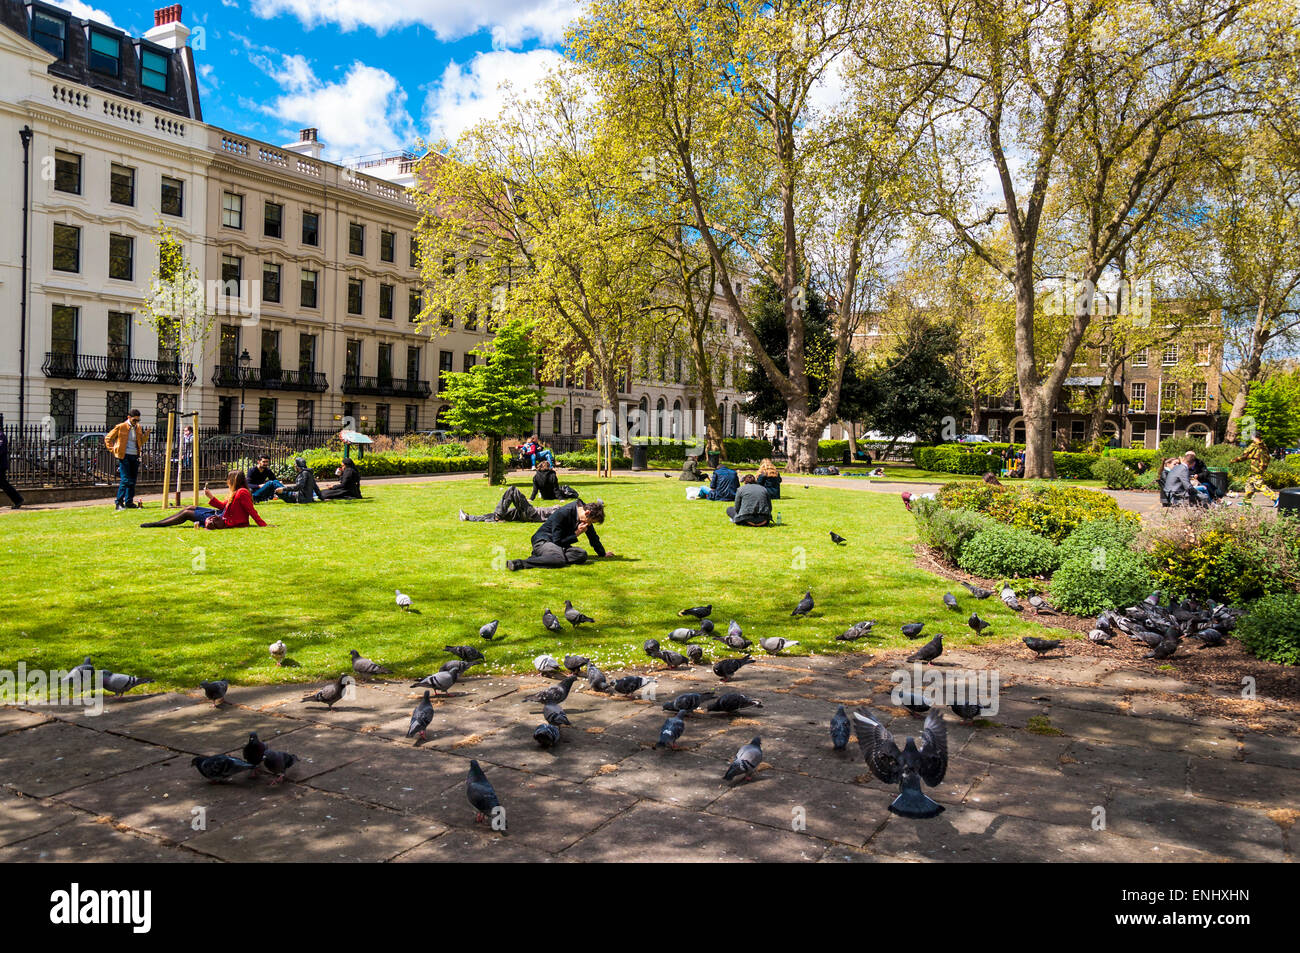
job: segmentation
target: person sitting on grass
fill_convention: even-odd
[[[604,502],[599,499],[589,504],[577,500],[559,507],[532,536],[532,555],[527,559],[509,560],[506,565],[510,571],[534,568],[562,568],[585,563],[588,555],[586,551],[573,545],[582,534],[586,536],[598,557],[613,557],[613,553],[605,550],[595,530],[595,525],[603,522],[605,514]]]
[[[535,500],[539,494],[543,500],[551,500],[576,498],[577,494],[569,487],[560,485],[553,463],[540,459],[532,479],[532,490],[528,499]]]
[[[885,475],[885,471],[883,467],[878,467],[873,470],[869,472],[868,476],[873,478],[884,477]]]
[[[349,456],[345,456],[336,472],[339,479],[337,483],[332,486],[320,491],[320,498],[324,501],[342,499],[362,499],[359,471],[355,462]]]
[[[698,467],[698,457],[694,456],[686,456],[683,467],[679,477],[680,481],[698,482],[708,479]]]
[[[699,498],[727,502],[734,501],[736,492],[739,486],[739,480],[737,472],[724,463],[721,463],[715,468],[708,489],[700,491]]]
[[[748,526],[767,526],[771,520],[772,510],[771,498],[766,487],[758,483],[754,475],[748,473],[743,476],[740,487],[735,496],[735,505],[727,507],[727,514],[735,525]]]
[[[536,468],[540,468],[543,464],[552,469],[556,466],[554,453],[548,443],[541,443],[538,448],[534,456]]]
[[[307,466],[305,459],[300,456],[295,458],[296,479],[293,487],[284,487],[275,491],[275,496],[282,501],[290,503],[310,503],[317,499],[323,499],[321,492],[312,472]]]
[[[238,470],[231,470],[228,474],[227,483],[230,496],[225,500],[220,500],[204,486],[204,491],[210,506],[189,506],[166,518],[141,524],[142,528],[166,527],[192,523],[201,528],[211,529],[244,528],[250,526],[250,519],[262,528],[269,525],[258,514],[244,473]]]
[[[247,471],[246,478],[252,496],[255,502],[260,502],[273,498],[275,491],[285,486],[276,476],[270,465],[270,456],[263,454],[257,458],[256,465]]]
[[[770,458],[766,458],[761,461],[755,482],[766,491],[770,499],[780,499],[781,476],[776,466]],[[735,499],[739,500],[739,490]]]

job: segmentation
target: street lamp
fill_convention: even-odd
[[[244,433],[244,419],[245,395],[247,368],[251,362],[251,357],[246,347],[238,357],[239,369],[239,375],[241,387],[240,412],[240,433]]]

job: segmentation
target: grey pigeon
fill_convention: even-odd
[[[724,780],[734,781],[735,779],[752,780],[755,773],[762,761],[761,738],[756,736],[749,743],[742,745],[724,775]]]
[[[495,821],[494,812],[501,806],[495,791],[476,760],[471,760],[467,780],[467,795],[469,802],[476,812],[476,823],[491,818]],[[505,818],[501,816],[502,825],[500,829],[505,830],[504,822]]]
[[[889,811],[900,816],[918,819],[933,818],[944,811],[944,807],[922,793],[921,782],[933,787],[943,782],[947,766],[947,738],[941,710],[936,708],[930,711],[925,720],[919,748],[912,737],[908,737],[904,749],[900,752],[890,732],[867,714],[860,711],[854,712],[854,721],[860,747],[870,771],[883,783],[899,785],[899,796],[889,805]]]
[[[653,683],[654,679],[644,676],[631,675],[621,677],[613,683],[614,691],[620,694],[629,696],[639,691],[646,686]]]
[[[435,692],[447,693],[459,679],[459,671],[452,670],[435,672],[421,679],[409,687],[416,688],[424,688],[431,689]]]
[[[298,760],[297,756],[289,753],[268,749],[265,753],[262,763],[266,770],[275,776],[272,782],[273,786],[283,781],[288,771]]]
[[[840,641],[854,641],[865,637],[869,635],[875,623],[875,620],[863,620],[855,623],[851,626],[843,633],[834,637]]]
[[[559,743],[561,737],[561,733],[558,727],[550,723],[545,723],[536,727],[533,733],[534,740],[543,748],[550,748]]]
[[[680,611],[678,616],[693,616],[698,619],[703,619],[711,614],[712,610],[712,605],[700,606],[685,609]]]
[[[943,648],[942,641],[943,637],[941,634],[936,636],[911,655],[907,657],[906,661],[913,662],[911,661],[931,662],[942,654]]]
[[[444,650],[456,656],[462,660],[471,663],[482,662],[486,661],[485,657],[480,650],[472,646],[458,645],[456,646],[445,646]]]
[[[110,672],[101,669],[102,683],[104,688],[119,697],[134,688],[140,685],[153,683],[155,679]]]
[[[357,650],[353,649],[350,653],[352,660],[352,669],[359,674],[365,675],[392,674],[392,670],[365,657],[361,656]]]
[[[993,591],[962,581],[961,585],[967,589],[975,599],[985,599],[993,595]]]
[[[782,637],[767,637],[759,640],[759,644],[764,650],[770,654],[778,654],[783,650],[800,644],[798,641],[786,639]]]
[[[959,607],[956,598],[950,593],[944,593],[943,600],[944,604],[952,611],[959,611]]]
[[[587,664],[586,677],[590,689],[597,692],[606,693],[611,690],[611,686],[605,673],[598,668],[592,661]]]
[[[585,670],[590,662],[589,657],[578,655],[566,655],[562,666],[570,673],[577,673]]]
[[[258,734],[254,732],[249,734],[249,739],[243,749],[242,755],[244,760],[255,766],[261,763],[269,747],[259,739]]]
[[[830,537],[833,543],[837,545],[843,545],[847,540],[833,531],[830,531]]]
[[[566,600],[564,612],[565,617],[573,627],[587,623],[595,623],[594,619],[586,615],[573,607],[570,600]]]
[[[1040,595],[1031,595],[1028,600],[1031,606],[1040,614],[1056,614],[1055,612]]]
[[[728,636],[733,636],[740,637],[744,635],[741,627],[736,620],[732,619],[728,625]]]
[[[731,692],[724,694],[707,705],[705,711],[714,712],[733,713],[740,710],[751,707],[763,708],[762,701],[740,693]]]
[[[1225,644],[1225,638],[1222,632],[1214,628],[1207,628],[1199,631],[1192,636],[1202,643],[1202,649],[1221,646]]]
[[[747,654],[742,657],[721,659],[713,664],[713,673],[725,682],[733,678],[743,666],[754,661],[751,655]]]
[[[571,726],[571,723],[562,707],[557,703],[548,703],[544,705],[543,712],[544,719],[549,725],[558,726]]]
[[[711,619],[706,618],[700,621],[700,632],[710,636],[714,632],[715,626]]]
[[[670,669],[675,669],[688,664],[690,659],[686,656],[671,650],[663,649],[658,654],[658,658]]]
[[[1104,630],[1100,628],[1095,628],[1089,631],[1088,636],[1089,640],[1095,643],[1108,644],[1114,636],[1113,632]]]
[[[932,706],[928,702],[923,694],[913,692],[901,694],[899,700],[899,704],[910,712],[917,715],[927,713]]]
[[[967,624],[974,631],[977,636],[982,634],[984,629],[989,627],[991,623],[980,618],[976,612],[972,612]]]
[[[1167,639],[1162,641],[1149,653],[1143,657],[1149,659],[1162,660],[1171,657],[1176,653],[1179,643],[1177,639]]]
[[[680,713],[674,713],[665,722],[661,729],[658,742],[654,746],[655,748],[668,747],[676,750],[676,743],[684,731],[684,722]]]
[[[680,643],[686,643],[695,638],[700,636],[700,630],[682,627],[674,629],[667,637],[672,641]]]
[[[534,666],[536,671],[540,674],[547,677],[561,677],[559,674],[561,667],[559,662],[549,655],[544,654],[534,658]]]
[[[90,656],[86,656],[81,664],[69,670],[63,679],[63,682],[69,682],[76,681],[80,684],[88,684],[93,677],[95,670]]]
[[[667,711],[675,711],[681,713],[685,713],[696,710],[704,703],[712,700],[716,697],[716,693],[712,692],[699,693],[695,692],[681,693],[673,699],[663,704],[663,709]]]
[[[978,704],[954,703],[949,706],[954,713],[967,722],[973,721],[982,711],[982,706]]]
[[[246,761],[222,754],[211,756],[195,756],[192,760],[192,765],[196,767],[202,776],[214,782],[228,780],[241,772],[253,770],[254,766]]]
[[[1014,611],[1018,612],[1022,611],[1022,607],[1017,598],[1013,589],[1008,586],[1004,586],[1000,592],[1000,597],[1004,604]]]
[[[218,706],[223,703],[229,687],[228,680],[202,681],[199,686],[204,692],[207,699],[213,702],[214,707]]]
[[[742,635],[734,634],[729,634],[718,638],[718,640],[731,649],[736,651],[740,651],[749,647],[752,643]]]
[[[571,675],[566,677],[556,684],[530,696],[530,700],[545,704],[562,702],[567,699],[571,687],[578,676]]]
[[[441,666],[440,671],[445,672],[455,672],[458,677],[464,674],[474,663],[468,662],[462,659],[450,659]]]
[[[658,641],[654,639],[648,639],[643,644],[643,650],[646,655],[652,658],[658,658],[658,654],[660,650],[660,645]]]
[[[553,614],[549,608],[545,608],[543,615],[543,624],[547,630],[558,633],[562,631],[562,626],[557,617]]]
[[[1061,640],[1057,640],[1043,639],[1035,637],[1024,637],[1022,640],[1026,646],[1030,648],[1035,654],[1036,659],[1046,653],[1060,647],[1062,644]]]
[[[324,703],[330,709],[339,701],[343,699],[350,676],[343,674],[335,683],[326,686],[317,692],[308,694],[302,697],[301,701],[305,703],[316,701]]]
[[[901,631],[907,638],[912,639],[920,637],[922,631],[924,627],[925,623],[908,623],[901,626]]]
[[[814,607],[814,602],[809,589],[805,594],[791,613],[792,616],[801,617],[806,616]]]
[[[830,724],[830,734],[834,750],[839,751],[844,750],[850,738],[851,732],[851,726],[843,705],[840,705],[832,717]]]
[[[687,646],[687,656],[692,664],[703,664],[703,648],[698,645],[692,644]]]
[[[492,640],[498,629],[499,625],[499,620],[494,620],[480,627],[479,635],[486,640]]]
[[[421,700],[413,711],[406,735],[407,739],[418,735],[420,740],[426,740],[426,730],[429,726],[433,718],[434,710],[430,700],[430,691],[426,689]]]

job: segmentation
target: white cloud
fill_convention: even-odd
[[[578,11],[577,0],[480,0],[476,3],[463,0],[267,0],[251,8],[259,17],[268,18],[284,13],[294,16],[307,27],[334,23],[346,31],[365,25],[381,34],[391,29],[417,24],[427,26],[443,41],[459,39],[485,29],[489,31],[496,47],[514,47],[532,39],[552,44],[561,40],[564,29]]]
[[[516,92],[526,94],[537,85],[545,73],[559,63],[562,57],[553,50],[540,49],[527,52],[495,51],[477,54],[472,60],[463,66],[453,61],[448,64],[436,86],[429,89],[424,108],[424,118],[430,140],[445,138],[453,142],[467,129],[483,119],[495,119],[500,112],[506,95],[500,84],[508,82]]]
[[[79,0],[46,0],[52,5],[67,10],[75,17],[100,23],[104,25],[117,27],[112,18],[108,13],[93,7]]]
[[[259,107],[264,112],[296,127],[317,127],[327,156],[335,159],[408,147],[415,138],[415,125],[406,107],[407,96],[393,76],[385,71],[357,61],[352,63],[341,80],[336,82],[323,81],[316,76],[309,62],[302,55],[283,56],[281,67],[268,73],[283,88],[283,94],[269,104]]]

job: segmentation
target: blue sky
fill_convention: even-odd
[[[327,157],[335,160],[408,146],[419,136],[452,138],[479,119],[497,115],[502,80],[526,89],[555,61],[564,27],[578,9],[575,0],[203,0],[183,2],[182,22],[196,32],[190,37],[199,71],[204,119],[209,123],[275,144],[292,142],[301,127],[317,126]],[[167,5],[164,0],[142,3],[125,0],[49,0],[83,18],[107,22],[137,37],[153,26],[153,9]]]

